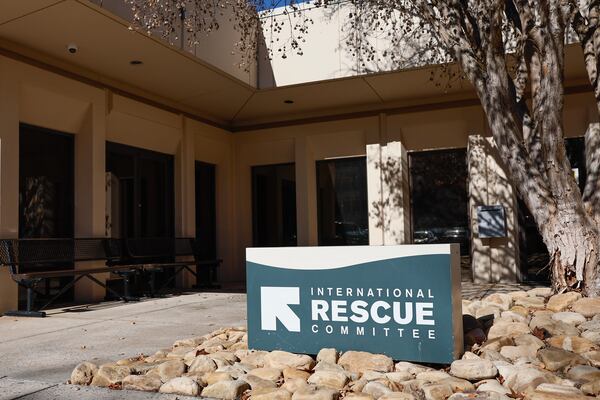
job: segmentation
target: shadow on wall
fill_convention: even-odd
[[[275,76],[266,41],[263,31],[259,35],[257,46],[257,53],[258,61],[257,59],[258,73],[257,82],[258,88],[266,88],[277,87],[276,83]]]
[[[388,212],[388,210],[397,209],[404,209],[403,184],[403,170],[401,158],[388,157],[383,160],[381,156],[379,160],[374,163],[376,170],[380,172],[382,186],[388,189],[384,195],[380,196],[380,200],[371,202],[371,217],[377,221],[375,225],[376,228],[385,231],[385,236],[392,237],[402,237],[405,233],[400,229],[394,227],[393,218],[396,214]]]
[[[516,191],[509,179],[505,167],[491,138],[474,135],[469,137],[468,154],[468,163],[469,179],[468,183],[469,203],[469,212],[471,227],[471,250],[473,277],[474,283],[495,282],[504,283],[522,281],[522,276],[519,266],[519,253]],[[477,212],[478,206],[499,205],[504,206],[505,214],[505,221],[496,220],[491,222],[498,224],[506,222],[506,237],[494,238],[480,238]]]

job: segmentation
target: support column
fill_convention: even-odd
[[[194,134],[189,127],[185,117],[181,115],[181,130],[182,134],[175,158],[175,233],[176,237],[194,237],[196,228],[195,223],[195,146]],[[188,288],[196,284],[194,276],[186,271],[178,275],[177,282],[179,287]]]
[[[0,59],[0,238],[18,238],[19,186],[19,111],[18,107],[19,91],[18,81],[11,77],[4,62]],[[0,314],[9,310],[16,310],[18,306],[18,286],[10,277],[8,268],[0,266]]]
[[[367,178],[369,209],[369,245],[385,245],[404,244],[410,242],[410,214],[407,153],[403,146],[400,142],[391,142],[384,145],[374,144],[367,145]]]
[[[99,93],[90,104],[85,116],[80,130],[75,136],[75,182],[74,237],[79,238],[93,238],[106,237],[106,177],[105,169],[106,113],[106,92]],[[74,295],[77,302],[92,302],[104,300],[106,290],[87,279],[81,279],[75,286],[75,291]],[[77,262],[75,269],[87,269],[105,266],[103,261]],[[109,277],[109,273],[104,274],[96,274],[96,278],[104,283]]]
[[[473,280],[476,283],[508,283],[520,280],[518,237],[517,206],[516,191],[508,179],[506,169],[503,164],[492,138],[487,138],[477,135],[469,136],[468,153],[469,183],[469,205],[471,232],[472,232],[471,249]],[[507,238],[479,238],[478,233],[477,207],[483,205],[501,205],[505,209],[507,229]]]
[[[316,187],[316,172],[315,161],[311,146],[310,139],[304,136],[295,139],[295,160],[296,182],[297,225],[297,246],[314,246],[318,245],[318,239]]]

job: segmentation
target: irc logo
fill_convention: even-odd
[[[300,287],[261,287],[261,329],[265,331],[276,331],[277,323],[278,319],[289,332],[300,332],[300,319],[294,311],[288,305],[300,305]]]

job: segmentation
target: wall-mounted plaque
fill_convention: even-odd
[[[506,215],[504,207],[501,205],[488,205],[477,207],[478,227],[478,238],[503,238],[507,237]]]

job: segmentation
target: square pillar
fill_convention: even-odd
[[[195,145],[194,134],[185,117],[181,115],[181,138],[175,158],[175,237],[195,237],[196,224],[195,207]],[[189,288],[197,283],[193,275],[186,270],[177,276],[177,286],[184,288]]]
[[[318,246],[318,220],[316,184],[316,171],[315,160],[309,138],[303,136],[295,139],[295,162],[296,184],[297,230],[297,246]]]
[[[410,223],[409,182],[407,155],[406,151],[400,142],[390,142],[385,145],[377,144],[367,145],[367,181],[369,208],[369,245],[389,245],[410,243]]]
[[[4,61],[0,60],[0,238],[18,238],[19,216],[19,111],[18,105],[19,93],[19,85],[15,78],[10,76]],[[11,279],[8,268],[0,266],[0,314],[10,310],[16,310],[18,306],[18,285]]]
[[[518,231],[516,190],[508,178],[507,172],[492,138],[487,138],[477,135],[469,136],[468,151],[469,189],[469,207],[471,231],[471,249],[473,280],[476,283],[510,283],[520,281]],[[479,238],[478,230],[477,207],[484,205],[500,205],[504,207],[506,217],[507,237],[503,238]]]
[[[99,92],[90,104],[85,115],[80,130],[75,136],[75,185],[74,234],[75,238],[97,238],[106,236],[106,192],[105,161],[106,119],[105,92]],[[103,300],[106,294],[104,289],[85,278],[76,283],[74,291],[75,302],[95,302]],[[105,266],[103,261],[91,261],[89,262],[80,262],[75,265],[75,269],[82,270]],[[109,277],[109,273],[95,275],[101,282],[105,282]]]

